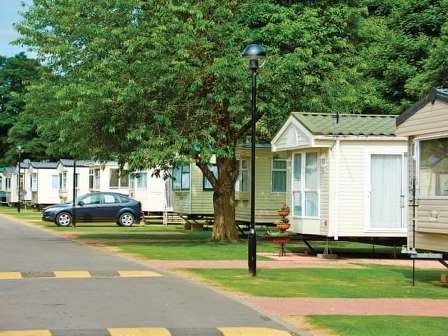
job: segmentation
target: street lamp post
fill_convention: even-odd
[[[17,195],[18,199],[17,204],[17,212],[19,212],[20,214],[21,208],[21,161],[22,147],[21,145],[17,145],[16,150],[17,148],[18,158],[18,165],[17,190],[18,188]]]
[[[77,173],[76,171],[77,167],[77,163],[75,158],[73,161],[73,178],[72,197],[72,225],[75,229],[76,225],[76,208],[77,186],[78,183],[77,178]]]
[[[255,158],[256,136],[257,106],[256,108],[257,82],[257,71],[259,67],[259,59],[263,58],[267,54],[260,44],[256,43],[251,43],[243,50],[243,55],[249,62],[249,68],[252,73],[252,116],[251,139],[251,179],[250,202],[251,209],[250,216],[250,227],[248,239],[248,264],[249,272],[254,276],[256,276],[256,242],[255,219]]]

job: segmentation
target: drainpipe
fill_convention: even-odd
[[[336,137],[335,150],[335,175],[334,202],[335,202],[334,207],[334,214],[333,235],[335,240],[338,240],[338,220],[339,222],[338,216],[339,204],[338,200],[339,186],[339,176],[340,154],[340,140],[339,136]]]

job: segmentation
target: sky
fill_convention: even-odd
[[[9,43],[17,38],[18,34],[13,26],[13,23],[20,21],[21,18],[18,12],[19,10],[23,10],[23,7],[21,6],[22,0],[0,0],[0,55],[5,56],[12,56],[22,51],[26,52],[26,47],[14,46],[10,45]],[[33,0],[31,0],[24,1],[28,3]]]

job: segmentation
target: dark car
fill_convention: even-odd
[[[73,219],[73,215],[77,221],[91,222],[102,221],[116,221],[119,226],[132,226],[135,222],[139,222],[142,216],[141,203],[126,196],[118,193],[104,192],[88,193],[82,196],[77,199],[75,208],[71,203],[53,205],[43,209],[42,218],[45,221],[50,221],[54,222],[59,226],[71,226]]]

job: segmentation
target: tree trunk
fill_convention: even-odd
[[[214,214],[214,223],[212,236],[212,240],[217,241],[221,241],[225,240],[230,241],[236,241],[238,238],[238,233],[235,222],[235,190],[234,186],[235,182],[235,177],[237,173],[236,162],[235,158],[217,158],[217,163],[219,175],[213,196]]]

